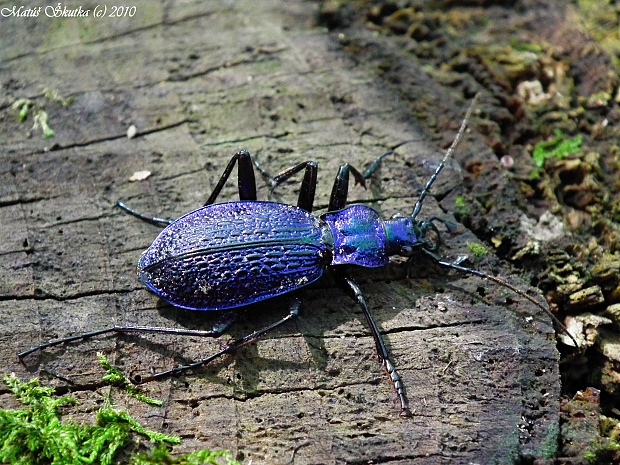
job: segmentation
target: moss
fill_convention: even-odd
[[[54,137],[55,133],[48,123],[48,114],[39,106],[36,103],[29,99],[19,98],[12,105],[13,109],[18,111],[18,118],[21,123],[25,122],[31,114],[34,114],[34,122],[33,129],[41,128],[44,136],[47,139]]]
[[[43,89],[45,99],[49,100],[51,102],[55,102],[60,104],[64,108],[68,108],[74,101],[74,97],[65,98],[61,97],[57,90],[51,89]]]
[[[78,403],[71,397],[57,397],[53,388],[44,386],[36,379],[24,383],[13,374],[3,377],[5,383],[18,400],[25,408],[21,410],[0,410],[0,463],[24,465],[44,464],[65,465],[91,464],[110,465],[121,462],[119,456],[121,451],[133,443],[134,447],[140,446],[140,436],[145,437],[157,447],[151,452],[138,454],[131,457],[128,463],[137,465],[144,464],[220,464],[233,465],[237,464],[228,451],[213,452],[208,450],[195,452],[181,457],[174,458],[170,456],[169,444],[179,444],[180,438],[149,430],[141,425],[126,412],[113,409],[108,402],[97,414],[96,425],[79,425],[72,422],[62,420],[62,409]]]
[[[23,123],[32,115],[34,122],[33,129],[41,128],[43,134],[46,139],[52,138],[56,135],[54,131],[49,125],[49,119],[44,104],[39,104],[30,99],[24,98],[18,98],[12,105],[12,109],[17,110],[19,121]],[[50,102],[60,104],[64,108],[68,107],[73,103],[73,98],[69,98],[65,99],[61,98],[57,91],[54,90],[44,89],[44,98]]]
[[[198,451],[175,458],[170,456],[169,450],[163,446],[155,449],[151,454],[145,453],[138,454],[131,459],[130,465],[152,465],[156,464],[177,465],[219,465],[223,464],[230,465],[239,465],[239,462],[233,460],[229,451],[212,451],[208,450]]]
[[[590,464],[595,464],[597,460],[597,457],[595,453],[591,451],[587,451],[589,452],[584,453],[583,457],[586,462]]]
[[[145,429],[125,412],[117,411],[108,406],[103,408],[98,412],[96,425],[78,425],[70,421],[63,422],[61,411],[63,407],[78,403],[71,397],[55,397],[53,388],[43,387],[37,379],[22,383],[15,375],[4,376],[4,382],[26,409],[22,410],[0,410],[0,462],[23,465],[48,463],[62,465],[89,463],[95,463],[104,465],[116,463],[117,454],[129,443],[133,433],[145,436],[154,444],[171,443],[178,443],[181,439]]]
[[[488,250],[483,245],[475,243],[471,243],[467,245],[476,260],[480,260],[481,259],[488,254]]]
[[[514,50],[519,51],[529,52],[538,54],[542,54],[544,52],[543,48],[539,45],[530,43],[523,42],[516,38],[515,38],[510,41],[510,45]]]
[[[124,374],[118,369],[112,366],[108,359],[100,352],[98,355],[99,362],[108,373],[101,379],[105,382],[123,389],[126,394],[139,400],[149,405],[158,406],[162,406],[164,402],[150,398],[140,393],[136,386],[130,383]]]
[[[557,424],[553,424],[549,429],[544,441],[541,445],[541,457],[549,459],[555,457],[558,451],[559,443],[560,428]]]
[[[604,438],[602,440],[593,445],[591,449],[583,453],[583,458],[588,464],[607,463],[617,463],[620,458],[620,443],[616,441]]]
[[[34,124],[33,128],[41,128],[46,139],[52,138],[56,135],[53,129],[51,129],[48,123],[48,115],[44,110],[40,109],[35,113],[34,120]]]
[[[34,105],[33,101],[29,99],[22,98],[16,100],[12,105],[12,109],[17,110],[18,112],[18,118],[20,122],[25,122],[28,118],[31,109]]]
[[[537,144],[533,151],[533,160],[538,168],[543,168],[547,159],[561,159],[571,154],[575,154],[580,152],[582,141],[582,136],[579,135],[571,139],[566,139],[562,131],[556,130],[554,139]]]
[[[583,140],[581,134],[571,139],[567,139],[561,130],[555,130],[555,137],[550,140],[542,142],[536,145],[533,151],[532,156],[535,164],[537,168],[530,175],[531,179],[539,179],[541,171],[544,167],[546,161],[552,159],[562,159],[572,154],[579,154]]]
[[[470,206],[467,202],[463,196],[456,197],[454,202],[455,208],[455,214],[462,218],[466,218],[470,216],[471,212]]]

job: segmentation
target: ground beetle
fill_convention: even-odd
[[[143,283],[157,295],[177,307],[202,311],[231,310],[295,291],[317,281],[328,268],[338,283],[361,307],[371,330],[379,358],[394,387],[401,405],[400,416],[411,416],[402,381],[390,359],[387,348],[358,285],[344,273],[341,265],[355,265],[372,268],[387,265],[390,254],[411,257],[415,251],[423,251],[440,265],[488,279],[507,287],[547,311],[540,303],[502,279],[462,266],[461,261],[447,262],[434,255],[441,242],[436,222],[452,230],[451,223],[436,217],[423,221],[416,221],[424,199],[463,135],[473,107],[472,102],[456,136],[441,162],[422,190],[410,216],[397,216],[383,221],[376,211],[365,205],[346,205],[350,174],[362,187],[376,170],[383,158],[394,152],[388,152],[378,157],[363,174],[347,163],[341,166],[335,180],[327,212],[317,217],[311,214],[317,178],[317,163],[310,161],[301,163],[272,178],[243,150],[233,156],[204,207],[187,214],[175,221],[142,215],[118,201],[119,208],[147,222],[166,227],[142,255],[138,265],[138,274]],[[20,358],[35,351],[59,344],[113,332],[150,332],[202,336],[220,336],[236,318],[236,312],[229,311],[211,331],[200,331],[142,326],[118,326],[52,341],[19,353]],[[254,167],[270,180],[273,188],[300,171],[304,173],[297,206],[257,200]],[[209,358],[150,376],[140,381],[145,382],[199,367],[254,341],[298,315],[301,301],[293,295],[288,314],[276,322],[232,343]],[[238,165],[239,202],[214,203],[236,164]]]

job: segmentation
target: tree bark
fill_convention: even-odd
[[[325,210],[337,166],[347,161],[361,170],[382,152],[398,147],[394,156],[386,158],[367,189],[351,186],[349,200],[369,204],[386,218],[396,213],[409,214],[420,191],[442,158],[442,149],[455,135],[467,105],[442,89],[391,40],[358,31],[368,49],[399,64],[400,85],[384,80],[377,62],[358,62],[348,49],[347,37],[332,35],[316,24],[317,6],[313,1],[270,1],[152,2],[130,18],[6,18],[2,20],[0,132],[2,136],[0,166],[0,305],[3,372],[14,372],[23,379],[42,375],[61,390],[73,391],[84,405],[75,418],[87,418],[102,401],[105,392],[95,352],[104,352],[132,378],[203,358],[222,347],[224,341],[165,335],[130,335],[106,337],[46,350],[19,363],[16,353],[48,340],[119,324],[209,329],[220,316],[171,308],[141,286],[135,276],[136,261],[160,231],[123,213],[114,205],[119,198],[141,211],[173,219],[203,204],[235,151],[247,147],[272,174],[307,159],[320,165],[316,212]],[[252,464],[471,463],[515,463],[521,458],[546,457],[553,449],[559,429],[559,378],[553,329],[547,317],[530,303],[480,279],[448,273],[421,257],[413,261],[408,279],[406,261],[398,259],[382,270],[353,270],[402,375],[415,416],[401,420],[396,397],[377,360],[374,345],[360,309],[328,279],[302,292],[303,306],[300,318],[260,342],[195,373],[143,385],[146,394],[166,401],[160,409],[115,395],[114,399],[146,426],[185,438],[175,452],[184,453],[201,448],[228,449]],[[424,204],[421,217],[447,217],[434,197],[445,198],[461,181],[458,159],[475,151],[480,160],[493,160],[493,154],[472,134],[458,147],[457,160],[445,167]],[[420,97],[453,109],[451,113],[428,116],[451,121],[452,130],[440,141],[430,141],[408,103]],[[286,298],[251,307],[223,340],[240,337],[287,314]],[[12,102],[27,97],[47,112],[55,137],[46,140],[30,120],[20,124]],[[443,255],[467,254],[475,237],[468,232],[444,239]],[[277,200],[295,204],[300,178],[295,178],[275,191]],[[492,274],[509,275],[499,262],[489,257],[474,266]],[[230,180],[220,200],[236,200],[236,182]],[[134,171],[150,170],[147,180],[129,182]],[[259,179],[259,198],[269,199],[269,188]],[[48,88],[72,103],[44,96]],[[130,125],[137,127],[136,138],[126,137]],[[11,403],[5,389],[2,403]],[[527,290],[516,277],[509,280]]]

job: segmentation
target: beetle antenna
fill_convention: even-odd
[[[576,340],[563,323],[545,306],[522,290],[503,279],[475,269],[462,266],[460,260],[453,262],[444,261],[431,252],[424,251],[441,266],[452,269],[481,278],[495,283],[512,291],[535,305],[549,315],[554,322],[561,330],[565,334],[571,339],[576,349],[580,347]]]
[[[447,150],[443,159],[435,171],[426,184],[415,204],[411,217],[415,220],[421,209],[423,201],[445,165],[447,161],[453,154],[464,133],[473,109],[479,94],[478,92],[472,100],[466,113],[455,139]]]

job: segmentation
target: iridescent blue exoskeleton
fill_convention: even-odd
[[[294,292],[316,281],[329,269],[339,284],[362,308],[372,333],[379,358],[393,385],[401,404],[401,416],[409,416],[410,411],[401,379],[390,359],[386,346],[359,287],[343,270],[343,265],[355,265],[372,268],[386,266],[391,255],[410,257],[417,249],[425,252],[441,265],[492,280],[506,286],[540,306],[535,300],[499,278],[461,266],[459,262],[443,262],[434,253],[439,246],[439,231],[434,223],[439,222],[451,229],[450,223],[436,217],[422,222],[417,220],[423,201],[463,134],[473,105],[473,101],[455,139],[438,167],[425,186],[410,216],[397,216],[384,221],[374,209],[364,205],[346,205],[350,174],[363,187],[389,152],[378,157],[363,174],[347,164],[341,166],[335,180],[327,212],[317,217],[312,212],[317,176],[317,164],[311,161],[300,163],[271,179],[246,151],[241,151],[233,156],[204,207],[187,214],[174,221],[146,216],[136,212],[119,202],[121,209],[145,221],[166,227],[142,255],[138,265],[138,277],[153,292],[173,305],[184,309],[204,311],[227,311],[223,319],[210,332],[142,326],[117,326],[49,342],[20,353],[20,357],[49,346],[112,332],[151,332],[206,336],[219,336],[234,320],[234,309],[292,292],[289,313],[278,321],[232,343],[219,352],[206,359],[145,378],[143,382],[201,366],[244,345],[252,342],[298,315],[301,303]],[[255,166],[276,186],[300,171],[304,173],[297,206],[257,200],[254,170]],[[238,167],[240,201],[221,203],[215,202],[236,163]]]

